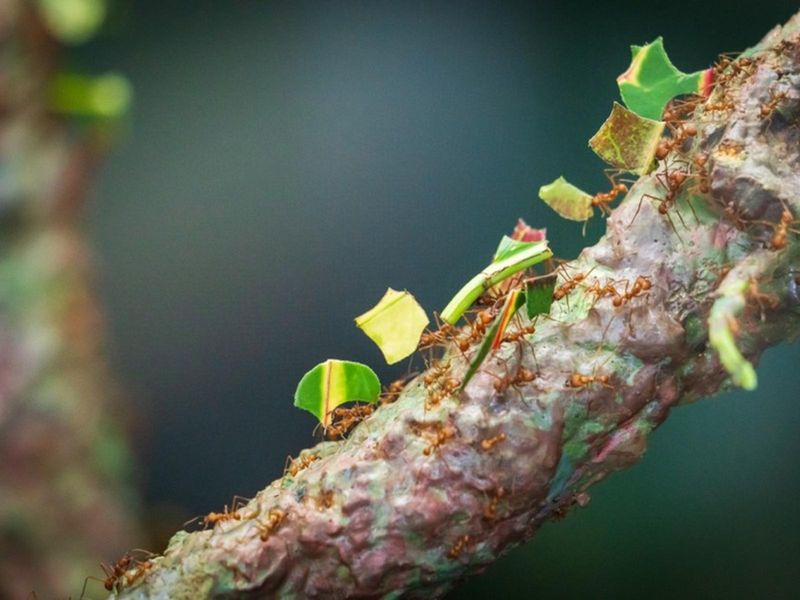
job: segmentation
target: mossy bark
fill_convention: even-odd
[[[465,576],[481,570],[511,548],[531,538],[544,522],[588,501],[588,487],[615,471],[633,465],[643,454],[649,434],[678,406],[729,388],[732,382],[709,338],[709,317],[715,304],[743,359],[755,362],[767,347],[795,337],[800,329],[800,287],[797,236],[790,232],[785,248],[774,242],[784,208],[800,215],[800,40],[800,15],[773,31],[751,53],[753,64],[734,73],[730,68],[706,103],[700,103],[690,119],[699,133],[639,181],[609,218],[606,235],[561,271],[559,284],[581,272],[589,277],[536,324],[536,333],[504,345],[482,367],[464,391],[433,404],[423,375],[412,382],[394,403],[382,406],[343,442],[325,442],[303,453],[318,457],[307,468],[272,482],[233,517],[203,531],[176,533],[165,552],[119,579],[116,598],[207,598],[240,597],[320,598],[439,597]],[[592,282],[632,283],[640,276],[649,278],[653,288],[615,306],[612,297],[599,298],[588,290]],[[692,170],[666,214],[659,212],[669,168]],[[449,363],[448,378],[461,378],[469,365],[463,354],[451,346],[441,364]],[[537,374],[532,382],[508,385],[522,367]],[[568,384],[572,373],[586,375],[585,385]]]

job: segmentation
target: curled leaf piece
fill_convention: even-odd
[[[631,110],[641,116],[650,119],[660,119],[666,104],[675,96],[692,93],[703,94],[707,91],[707,71],[703,70],[688,74],[683,73],[672,64],[665,51],[662,36],[652,42],[643,46],[631,46],[632,61],[628,69],[617,78],[621,96],[626,106]]]
[[[453,326],[467,309],[486,291],[496,284],[525,269],[548,259],[552,256],[552,252],[547,246],[547,241],[542,241],[528,244],[503,258],[494,262],[472,278],[453,298],[441,313],[442,320]]]
[[[468,369],[463,379],[460,390],[465,389],[467,385],[485,359],[491,349],[494,349],[496,340],[498,348],[502,338],[503,332],[510,320],[525,301],[525,294],[520,290],[513,290],[506,298],[502,311],[487,330],[479,348]]]
[[[294,405],[315,415],[325,428],[329,427],[331,412],[337,407],[347,402],[358,401],[374,403],[378,399],[380,392],[380,382],[376,374],[368,366],[355,362],[333,359],[329,359],[316,366],[305,374],[299,383],[294,396]]]
[[[593,216],[592,196],[566,181],[564,177],[560,176],[556,180],[549,184],[541,186],[539,192],[539,197],[562,217],[573,221],[585,221]]]
[[[754,390],[757,386],[757,377],[753,366],[742,354],[737,346],[734,334],[734,330],[737,322],[736,317],[745,308],[746,300],[744,293],[748,285],[747,281],[736,279],[724,282],[719,290],[721,295],[712,305],[709,316],[709,340],[711,345],[718,353],[722,364],[735,384],[747,390]]]
[[[589,142],[590,147],[600,158],[613,167],[642,176],[650,171],[655,163],[654,161],[656,150],[665,126],[664,122],[643,117],[615,102],[610,115]]]
[[[393,364],[411,355],[416,349],[421,335],[429,320],[424,310],[409,291],[398,291],[388,287],[386,293],[376,306],[359,316],[355,320],[357,326],[376,343],[388,364]]]
[[[504,235],[501,240],[493,256],[493,263],[506,259],[532,246],[532,242],[520,241],[508,236]]]
[[[548,314],[553,301],[553,296],[557,281],[557,276],[555,272],[549,274],[531,279],[526,284],[525,296],[526,300],[526,309],[528,317],[532,319],[541,314]]]

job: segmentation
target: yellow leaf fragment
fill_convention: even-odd
[[[427,315],[411,293],[407,291],[399,291],[389,288],[377,305],[355,319],[356,325],[369,337],[374,341],[383,354],[388,364],[393,364],[411,355],[417,348],[421,334],[429,322]]]

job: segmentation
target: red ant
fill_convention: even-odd
[[[587,288],[587,292],[596,294],[598,300],[603,297],[611,297],[613,306],[619,308],[634,298],[649,291],[652,287],[652,283],[648,277],[639,275],[631,286],[626,280],[625,291],[620,294],[616,287],[611,282],[607,283],[602,287],[597,281]]]
[[[142,562],[136,561],[130,553],[126,553],[112,565],[100,564],[106,578],[102,579],[92,576],[87,576],[84,582],[81,594],[80,599],[84,598],[88,581],[93,580],[102,583],[104,587],[107,591],[113,591],[121,586],[123,577],[125,577],[125,584],[129,585],[146,572],[152,565],[149,560]],[[152,558],[153,554],[144,550],[133,550],[130,552],[142,552]],[[127,576],[125,574],[133,568],[135,568],[135,572]]]
[[[481,443],[481,448],[485,451],[489,451],[497,444],[505,440],[506,438],[506,433],[501,433],[496,435],[482,440]]]
[[[434,441],[423,449],[423,453],[426,457],[430,455],[448,440],[457,434],[457,429],[451,425],[444,425],[440,423],[434,424],[435,434]]]
[[[266,522],[257,524],[260,534],[259,536],[262,542],[266,542],[271,534],[275,531],[282,522],[286,516],[286,513],[282,510],[278,508],[274,508],[269,510]]]
[[[562,268],[564,271],[564,279],[566,279],[565,283],[556,288],[553,294],[553,300],[558,301],[566,297],[584,281],[591,273],[594,269],[594,267],[585,273],[578,273],[571,277],[566,274],[566,268],[562,264]]]
[[[372,414],[375,410],[375,406],[371,404],[356,404],[350,407],[338,407],[334,410],[331,423],[325,431],[326,436],[329,440],[340,439],[344,437],[358,424]]]
[[[521,366],[514,377],[506,377],[505,379],[501,379],[494,383],[495,392],[501,393],[511,386],[518,387],[534,381],[537,375],[531,370]]]
[[[298,473],[305,469],[320,458],[318,455],[311,453],[302,454],[296,459],[289,457],[288,459],[289,463],[285,471],[289,473],[292,477],[296,477]]]
[[[223,512],[219,513],[213,511],[202,517],[203,529],[207,528],[209,525],[216,526],[217,523],[233,520],[241,520],[243,517],[238,507],[245,505],[250,500],[239,496],[234,496],[231,505],[230,511],[227,504],[224,507]],[[198,516],[186,522],[183,526],[185,527],[197,520],[202,519]]]
[[[390,404],[397,400],[399,396],[405,388],[409,381],[415,377],[418,373],[411,373],[394,381],[387,386],[386,391],[381,395],[381,404]]]
[[[773,234],[769,242],[769,248],[776,251],[783,250],[788,244],[788,233],[800,233],[789,226],[796,222],[790,209],[784,205],[778,224],[767,221],[753,221],[759,223],[769,226],[773,228]]]
[[[497,509],[499,501],[505,495],[505,491],[503,487],[498,487],[496,491],[492,497],[488,505],[484,509],[483,514],[483,518],[487,520],[491,521],[495,519],[497,515]]]
[[[593,375],[584,375],[577,372],[570,373],[570,375],[565,384],[567,387],[580,389],[595,383],[614,390],[614,386],[610,382],[612,377],[606,374]]]
[[[787,92],[770,92],[770,100],[760,106],[760,115],[762,118],[769,119],[777,108],[781,101],[787,98]]]
[[[656,160],[664,160],[674,149],[680,149],[688,139],[697,135],[697,129],[692,123],[682,123],[676,126],[670,125],[671,133],[671,137],[666,138],[662,138],[657,147],[655,153]]]
[[[666,166],[664,171],[656,174],[656,178],[659,183],[665,190],[664,196],[660,198],[651,194],[643,193],[640,198],[639,203],[629,226],[632,225],[639,213],[644,198],[649,198],[658,202],[658,209],[659,214],[666,216],[675,234],[679,235],[670,216],[669,211],[676,203],[678,194],[682,185],[690,176],[685,170],[679,169],[670,171]],[[685,228],[686,225],[679,211],[678,212],[678,217]],[[696,213],[694,218],[698,219]]]
[[[594,195],[591,201],[591,205],[600,209],[601,213],[605,215],[610,215],[611,211],[608,205],[616,199],[621,194],[627,193],[628,187],[623,183],[614,183],[612,179],[612,187],[609,192],[601,192]]]
[[[430,409],[434,406],[439,404],[444,398],[457,392],[461,386],[461,381],[455,378],[448,378],[443,381],[439,381],[437,385],[432,389],[426,397],[425,404],[426,409]]]
[[[457,539],[457,540],[449,550],[448,555],[451,559],[457,559],[465,546],[469,543],[470,539],[470,535],[463,535]]]

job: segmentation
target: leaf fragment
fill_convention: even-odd
[[[539,190],[539,197],[562,217],[573,221],[585,221],[593,216],[592,196],[566,181],[564,176],[560,176],[549,184],[541,186]]]
[[[655,163],[655,153],[665,126],[664,122],[643,117],[615,102],[610,115],[589,142],[590,147],[600,158],[613,167],[642,176],[650,171]]]
[[[517,223],[510,237],[515,240],[526,242],[532,242],[543,241],[547,239],[546,228],[534,228],[527,224],[523,219],[519,218]]]
[[[325,428],[329,426],[332,411],[337,407],[347,402],[358,401],[373,403],[378,399],[380,392],[380,382],[374,371],[364,364],[345,360],[329,359],[314,367],[303,376],[299,383],[294,396],[294,405],[315,415]]]
[[[556,273],[552,273],[532,279],[527,282],[525,291],[526,309],[529,319],[532,319],[541,314],[548,314],[553,301],[553,296],[557,281],[557,277]]]
[[[387,364],[393,364],[411,355],[417,348],[421,334],[429,322],[427,315],[411,293],[388,288],[384,296],[374,307],[355,318],[356,325],[375,342],[383,354]]]
[[[510,257],[530,247],[534,242],[530,242],[520,241],[506,235],[504,235],[498,245],[493,257],[493,262],[495,263]]]
[[[518,289],[510,291],[506,299],[503,308],[501,312],[496,319],[497,326],[491,344],[491,349],[495,350],[500,347],[506,329],[511,320],[519,308],[525,301],[525,291]]]
[[[36,0],[46,27],[62,42],[70,44],[80,44],[90,39],[96,32],[102,24],[106,17],[108,9],[106,0]]]
[[[748,286],[747,280],[732,279],[724,282],[718,290],[719,296],[711,307],[708,320],[709,328],[709,341],[711,345],[717,352],[721,362],[735,384],[747,390],[754,390],[757,386],[757,376],[752,365],[742,354],[737,345],[734,333],[737,315],[741,313],[746,304],[745,292]]]
[[[467,309],[486,291],[496,284],[525,269],[548,259],[552,256],[552,252],[548,247],[546,241],[532,243],[516,252],[491,264],[471,279],[468,283],[464,285],[443,310],[441,314],[442,320],[453,326]]]
[[[463,379],[460,390],[465,389],[468,383],[477,371],[489,353],[493,346],[494,342],[498,337],[502,338],[502,333],[499,334],[504,316],[506,325],[517,311],[524,301],[525,294],[520,290],[516,290],[508,295],[501,313],[487,330],[479,348],[468,369]]]
[[[666,104],[675,96],[692,93],[703,94],[706,90],[706,69],[687,74],[680,71],[670,62],[663,45],[663,38],[659,37],[652,42],[643,46],[631,46],[632,61],[628,69],[617,78],[620,94],[627,107],[640,116],[651,119],[660,119]]]

